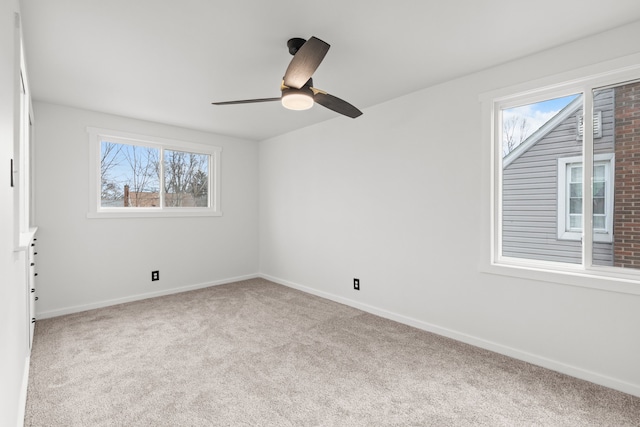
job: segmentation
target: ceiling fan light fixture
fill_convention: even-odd
[[[283,91],[281,101],[283,106],[288,109],[300,111],[310,109],[314,105],[313,94],[311,90],[303,88],[304,89],[295,89],[289,88],[284,90]]]

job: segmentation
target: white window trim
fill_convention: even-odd
[[[87,131],[89,135],[89,204],[87,218],[139,218],[162,217],[222,216],[220,201],[220,160],[222,149],[221,147],[130,133],[106,129],[87,127]],[[167,150],[184,151],[210,155],[209,174],[210,192],[209,190],[210,207],[157,207],[153,208],[125,207],[120,208],[108,207],[102,207],[99,195],[101,191],[100,168],[100,147],[103,139],[107,139],[111,142],[144,146]]]
[[[557,238],[560,240],[567,240],[580,241],[583,235],[582,231],[569,231],[567,225],[567,184],[566,180],[567,176],[567,167],[569,164],[578,163],[582,164],[582,156],[559,158],[557,170],[558,175],[557,202]],[[615,156],[613,152],[612,153],[598,154],[593,156],[594,163],[602,163],[606,165],[607,179],[605,194],[606,227],[606,231],[596,230],[593,231],[593,242],[605,242],[609,243],[613,241],[613,209],[614,173],[613,168]],[[583,211],[583,223],[585,217]]]
[[[640,75],[640,53],[619,58],[481,94],[479,98],[481,104],[484,153],[482,167],[482,188],[481,194],[484,200],[488,200],[482,211],[482,221],[485,226],[481,241],[481,256],[479,266],[481,272],[538,281],[627,294],[640,295],[640,271],[631,271],[613,267],[595,266],[591,263],[592,249],[583,252],[583,265],[577,265],[510,258],[500,256],[501,208],[501,165],[502,145],[496,143],[496,133],[500,131],[500,118],[496,108],[498,104],[503,108],[564,96],[573,93],[579,93],[627,81],[637,80]],[[593,135],[586,135],[585,142],[585,150],[593,150]],[[586,228],[584,235],[585,240],[592,241],[592,230]],[[585,118],[587,128],[591,127],[592,119],[588,114]],[[592,103],[585,101],[584,111],[592,110]],[[585,169],[592,165],[591,159],[588,160]],[[589,181],[593,172],[588,171]],[[588,206],[589,215],[593,210]],[[588,188],[589,196],[592,189]]]
[[[33,216],[34,199],[33,176],[34,165],[33,150],[33,109],[29,81],[27,73],[26,61],[20,15],[15,13],[14,42],[15,56],[14,75],[14,111],[18,112],[14,117],[14,134],[11,177],[14,190],[13,194],[14,202],[13,206],[15,222],[13,229],[13,245],[15,251],[24,251],[28,248],[34,233]]]

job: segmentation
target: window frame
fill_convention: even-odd
[[[167,217],[222,216],[220,201],[220,166],[222,147],[131,133],[99,128],[87,127],[87,131],[89,135],[89,204],[87,218],[134,218]],[[101,207],[101,143],[106,140],[110,142],[158,149],[160,162],[159,181],[161,204],[157,207]],[[209,201],[209,207],[165,207],[163,202],[164,198],[164,171],[163,156],[164,150],[168,150],[209,155],[209,189],[208,193]]]
[[[569,214],[568,209],[568,176],[569,167],[574,164],[579,164],[583,167],[583,156],[557,158],[557,174],[558,179],[557,192],[557,239],[564,240],[580,241],[582,238],[582,231],[572,230],[567,227]],[[594,154],[593,159],[594,165],[600,164],[605,166],[605,175],[607,179],[605,183],[605,231],[593,230],[593,241],[610,243],[613,242],[613,203],[614,199],[613,195],[614,187],[614,175],[615,153],[605,153],[603,154]],[[584,214],[584,206],[582,216],[584,221]]]
[[[34,152],[33,145],[34,131],[33,127],[34,117],[29,80],[27,72],[25,51],[20,16],[16,13],[15,41],[14,46],[15,51],[14,80],[14,109],[17,113],[14,117],[14,134],[12,158],[10,166],[11,170],[10,184],[13,189],[13,207],[15,223],[13,230],[13,243],[14,251],[26,250],[37,228],[34,224],[35,198],[34,175]]]
[[[501,206],[502,143],[497,141],[501,127],[500,108],[508,108],[578,93],[591,93],[595,89],[601,89],[640,79],[640,53],[595,64],[480,94],[483,151],[484,155],[482,167],[481,193],[487,201],[482,211],[483,227],[479,268],[482,273],[499,275],[626,294],[640,295],[640,271],[614,267],[593,265],[593,230],[588,226],[584,231],[583,240],[587,243],[582,252],[582,264],[575,264],[504,257],[500,256]],[[583,182],[591,182],[593,159],[588,156],[584,161]],[[593,152],[593,135],[586,131],[583,152]],[[593,111],[593,103],[590,95],[583,102],[583,111]],[[584,118],[586,129],[592,129],[593,115],[586,114]],[[584,197],[591,201],[591,187],[586,185]],[[587,206],[583,213],[588,219],[592,213],[592,206]]]

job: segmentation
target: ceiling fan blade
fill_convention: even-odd
[[[242,104],[255,103],[266,102],[279,101],[282,99],[279,97],[275,98],[266,98],[258,99],[238,100],[234,101],[216,102],[212,102],[213,105],[229,105]]]
[[[314,91],[314,101],[323,106],[329,109],[346,116],[351,118],[355,118],[363,114],[360,110],[351,104],[341,99],[331,95],[327,93],[314,88],[311,89]]]
[[[315,37],[312,37],[304,43],[295,54],[286,71],[284,77],[284,83],[287,87],[299,89],[303,87],[308,80],[309,80],[324,58],[330,47],[327,43]]]

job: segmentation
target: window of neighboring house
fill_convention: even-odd
[[[221,216],[219,181],[220,148],[211,146],[130,134],[114,131],[89,128],[91,143],[91,156],[92,166],[89,217],[175,216]]]
[[[505,91],[483,97],[485,117],[491,118],[492,148],[492,223],[488,246],[491,250],[487,269],[492,272],[564,282],[580,286],[586,285],[640,294],[640,203],[640,164],[635,157],[640,151],[640,65],[636,61],[619,70],[602,72],[591,77],[577,78],[564,84],[556,82],[538,90],[534,88],[512,95]]]
[[[581,240],[583,223],[583,187],[582,183],[583,171],[582,156],[558,159],[558,196],[557,235],[559,240]],[[614,153],[594,155],[594,165],[592,178],[593,220],[593,240],[597,242],[611,242],[613,237],[613,175]]]

